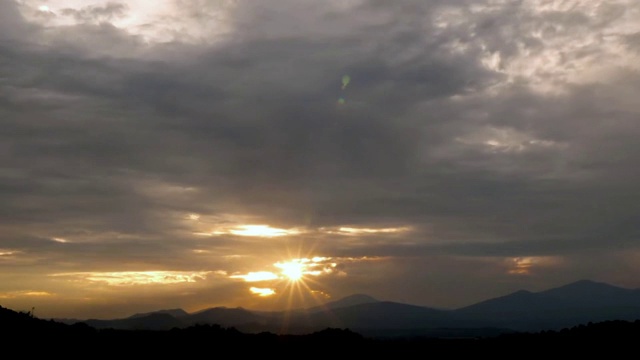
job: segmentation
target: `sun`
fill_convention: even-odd
[[[291,282],[297,282],[302,280],[307,266],[308,265],[297,259],[286,262],[280,262],[273,265],[281,269],[281,273],[285,278]]]

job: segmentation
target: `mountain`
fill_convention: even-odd
[[[326,303],[323,307],[331,309],[335,309],[357,305],[367,304],[374,303],[378,303],[378,300],[370,296],[362,294],[353,294],[355,295],[348,296],[339,300]]]
[[[123,319],[105,320],[90,319],[81,322],[83,322],[96,329],[106,329],[110,328],[114,329],[131,330],[169,330],[175,327],[183,327],[187,325],[187,323],[176,318],[170,314],[158,312],[156,313],[150,313],[145,315],[135,316]]]
[[[50,320],[42,320],[34,317],[32,313],[18,312],[0,307],[0,332],[5,343],[26,351],[30,354],[42,357],[59,355],[74,358],[86,357],[96,351],[107,357],[118,357],[128,353],[140,357],[162,358],[170,354],[179,354],[183,357],[201,357],[203,353],[211,352],[253,355],[254,351],[262,354],[266,351],[285,356],[298,356],[310,351],[315,355],[327,357],[342,353],[356,353],[365,357],[389,354],[410,356],[426,349],[431,353],[445,353],[454,357],[491,356],[512,348],[524,349],[535,357],[566,351],[579,357],[597,352],[623,356],[632,353],[637,347],[637,340],[640,335],[640,322],[610,321],[577,326],[557,332],[494,334],[488,339],[485,329],[446,329],[449,339],[434,339],[443,336],[442,332],[423,332],[428,338],[411,333],[395,333],[393,337],[364,336],[349,329],[327,328],[300,336],[268,333],[248,334],[235,329],[211,325],[199,325],[165,331],[96,330],[84,324],[67,325]],[[396,308],[391,312],[401,316],[405,309],[403,304],[387,303],[381,306]],[[172,316],[166,313],[153,315]]]
[[[230,326],[237,327],[248,324],[260,323],[262,319],[262,316],[242,308],[236,308],[216,307],[197,312],[186,317],[184,320],[190,324],[217,324],[223,326]]]
[[[174,309],[160,310],[152,312],[144,313],[137,313],[127,318],[130,319],[140,318],[155,314],[168,314],[177,319],[182,318],[189,316],[189,313],[188,313],[182,309],[177,308],[179,309]]]
[[[529,311],[533,308],[542,309],[552,308],[556,306],[557,302],[552,299],[547,299],[537,294],[524,290],[520,290],[511,294],[504,296],[483,301],[454,311],[460,314],[479,314],[493,317],[498,316],[508,316],[514,313],[525,312]]]
[[[306,324],[321,328],[327,327],[342,328],[347,328],[363,334],[367,334],[372,331],[386,331],[430,329],[458,325],[457,319],[448,311],[439,310],[418,306],[385,301],[357,304],[352,306],[340,307],[328,313],[316,313],[303,320]]]
[[[333,316],[329,317],[324,314],[317,314],[309,320],[321,326],[328,327],[343,327],[355,329],[382,328],[396,329],[399,328],[411,328],[438,327],[447,325],[451,321],[450,313],[446,311],[437,310],[419,306],[403,304],[394,302],[377,302],[373,303],[368,303],[339,308],[333,311]]]
[[[366,335],[372,332],[382,332],[404,330],[430,329],[459,323],[454,315],[445,310],[437,310],[431,308],[386,301],[380,301],[370,296],[362,294],[356,294],[338,300],[325,303],[324,305],[282,313],[261,314],[268,320],[262,324],[265,330],[280,333],[285,332],[295,334],[302,334],[326,328],[347,328]]]
[[[241,308],[233,308],[217,307],[203,310],[190,314],[181,309],[160,310],[153,312],[136,314],[126,318],[110,320],[103,320],[91,319],[82,321],[76,320],[76,322],[83,322],[92,327],[99,329],[106,329],[108,328],[126,330],[169,330],[173,328],[182,328],[199,324],[216,324],[221,326],[236,327],[243,325],[259,322],[260,316]],[[64,323],[70,323],[67,319]]]
[[[358,305],[364,304],[375,303],[380,302],[372,297],[367,295],[361,294],[353,294],[355,295],[348,296],[339,300],[328,302],[322,305],[310,308],[304,310],[302,311],[313,312],[331,310]]]
[[[625,289],[607,284],[586,280],[582,280],[564,286],[536,293],[522,290],[505,296],[488,300],[463,308],[453,311],[461,316],[485,322],[489,325],[531,331],[550,329],[557,329],[590,322],[612,320],[631,320],[640,319],[640,290]]]
[[[54,337],[78,340],[80,335],[91,336],[96,330],[82,324],[69,325],[49,320],[40,319],[33,316],[33,313],[27,312],[17,312],[0,306],[0,333],[4,342],[16,346],[21,342],[30,341],[35,338],[42,339],[54,342]]]
[[[628,289],[586,280],[582,280],[559,287],[539,292],[521,290],[508,295],[490,299],[457,310],[444,310],[386,301],[379,301],[367,295],[358,294],[310,308],[276,312],[256,311],[238,308],[215,307],[190,314],[180,309],[162,310],[150,313],[137,314],[125,319],[109,320],[88,320],[83,322],[97,328],[167,330],[175,327],[182,328],[198,324],[215,324],[251,333],[270,332],[281,334],[305,334],[328,328],[347,328],[367,336],[416,335],[460,337],[503,333],[514,330],[523,331],[555,330],[582,324],[612,320],[640,320],[640,290]]]
[[[543,296],[565,301],[580,306],[586,306],[591,307],[596,306],[600,307],[619,306],[636,306],[640,305],[640,290],[636,289],[627,289],[603,283],[586,280],[582,280],[567,285],[541,292]]]

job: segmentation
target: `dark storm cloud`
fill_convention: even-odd
[[[67,162],[78,152],[80,160],[92,157],[122,165],[126,156],[142,157],[140,164],[161,162],[155,170],[175,174],[175,170],[165,164],[176,151],[185,158],[194,157],[198,163],[204,153],[215,170],[226,174],[235,188],[248,188],[251,196],[265,196],[267,204],[273,200],[271,196],[251,193],[251,188],[258,185],[257,192],[273,190],[275,197],[282,197],[281,193],[311,190],[328,180],[330,195],[340,191],[341,183],[348,186],[351,181],[375,182],[379,178],[389,177],[402,179],[412,173],[412,153],[420,137],[412,134],[416,125],[397,123],[407,105],[415,101],[455,93],[465,85],[462,77],[450,76],[471,71],[473,64],[450,64],[428,58],[407,66],[394,67],[374,62],[350,63],[354,79],[365,79],[361,90],[354,80],[354,97],[361,91],[367,102],[358,114],[340,114],[327,105],[335,100],[337,90],[329,90],[334,80],[315,58],[325,48],[308,42],[271,41],[234,47],[236,55],[245,59],[260,59],[256,67],[250,62],[241,68],[234,59],[221,59],[214,53],[188,66],[146,66],[134,63],[128,72],[126,64],[107,64],[97,61],[78,61],[69,55],[38,69],[47,77],[42,86],[84,96],[109,98],[132,107],[144,106],[159,120],[138,120],[138,124],[129,122],[113,129],[106,135],[94,119],[90,126],[98,139],[87,138],[88,128],[76,127],[83,139],[67,141],[59,156]],[[183,136],[188,142],[158,150],[153,144],[166,144],[168,136],[163,129]],[[234,91],[227,88],[243,78],[250,79],[247,88]],[[251,114],[245,114],[238,104],[224,105],[225,100],[252,104]],[[339,171],[315,173],[314,168],[322,167],[327,162]],[[375,89],[386,82],[398,91],[382,91]],[[145,128],[150,128],[149,135],[157,137],[151,141],[134,132],[145,132]],[[200,170],[191,168],[177,175],[177,180]],[[403,44],[401,37],[386,40],[390,44]],[[371,60],[373,54],[359,53],[356,57]],[[201,175],[207,179],[212,169],[204,169]],[[64,147],[78,146],[66,153]],[[278,183],[289,185],[286,189],[279,188]],[[374,104],[385,104],[380,111]],[[146,165],[130,164],[136,169]],[[225,49],[217,49],[216,53],[226,53]],[[101,145],[99,139],[110,139]]]
[[[442,74],[454,73],[452,65],[438,59],[434,65],[416,63],[398,70],[386,64],[366,61],[371,55],[359,53],[349,63],[352,72],[329,58],[329,70],[321,66],[326,45],[310,42],[271,41],[261,43],[229,44],[231,51],[219,49],[188,65],[136,64],[75,59],[76,54],[58,56],[56,61],[46,61],[40,56],[37,63],[20,72],[38,71],[43,80],[38,86],[59,90],[67,94],[101,99],[95,101],[115,101],[127,107],[144,108],[152,119],[127,119],[127,123],[110,120],[103,124],[97,119],[73,126],[80,139],[58,142],[65,144],[45,152],[70,164],[75,159],[88,161],[91,171],[108,171],[117,165],[143,171],[142,167],[197,186],[210,182],[211,173],[222,174],[236,197],[244,192],[259,202],[263,196],[267,207],[274,200],[293,194],[292,198],[311,193],[306,197],[317,197],[315,188],[321,193],[340,191],[341,186],[365,177],[398,177],[410,170],[411,143],[419,140],[412,133],[413,127],[394,124],[393,118],[413,99],[447,95],[465,84],[458,78],[448,78]],[[350,109],[336,109],[335,102],[340,93],[339,80],[342,72],[351,73],[354,79],[363,79],[364,85],[352,85],[355,105],[359,96],[367,100],[358,112],[349,113]],[[401,83],[402,91],[390,92],[375,88],[385,77]],[[94,169],[91,159],[99,159],[105,169]],[[385,103],[381,110],[375,109],[370,103]],[[47,137],[57,135],[45,127]],[[352,48],[349,43],[338,50]],[[172,167],[172,158],[176,158],[176,168]],[[43,150],[30,148],[34,154]],[[413,79],[417,73],[423,78]],[[248,110],[243,104],[252,104]],[[188,164],[179,164],[183,158]]]

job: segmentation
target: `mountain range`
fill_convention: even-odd
[[[179,309],[171,309],[133,315],[127,318],[110,320],[80,320],[62,319],[58,320],[69,324],[81,322],[98,329],[108,328],[138,330],[166,330],[186,327],[198,324],[216,324],[227,327],[234,327],[240,331],[257,333],[266,331],[282,334],[303,334],[327,328],[347,328],[367,336],[444,336],[457,337],[491,335],[516,331],[556,330],[590,322],[613,320],[640,320],[640,289],[629,289],[587,280],[582,280],[567,285],[540,292],[531,292],[523,290],[504,296],[487,300],[459,309],[445,310],[387,301],[379,301],[370,296],[359,294],[311,308],[274,312],[256,311],[240,308],[215,307],[192,313]]]

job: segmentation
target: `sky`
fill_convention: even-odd
[[[636,0],[158,0],[0,0],[0,305],[17,310],[32,310],[40,317],[113,318],[159,309],[180,308],[191,311],[218,306],[271,310],[311,306],[359,293],[390,301],[441,308],[457,308],[522,289],[540,291],[586,278],[629,288],[640,288],[640,100],[640,3]]]

